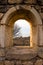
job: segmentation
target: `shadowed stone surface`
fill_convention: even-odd
[[[0,49],[0,57],[5,56],[5,50],[4,49]]]
[[[26,48],[22,49],[24,48],[14,47],[12,48],[8,50],[7,49],[6,58],[9,59],[14,59],[25,60],[29,60],[33,58],[37,55],[37,51],[34,51],[32,48],[32,50],[28,48],[24,49]]]
[[[8,0],[8,3],[11,4],[18,3],[22,3],[23,0]]]
[[[38,53],[39,57],[43,58],[43,47],[39,47],[39,49]]]
[[[3,16],[3,13],[0,13],[0,20]]]
[[[22,65],[21,61],[17,61],[16,64],[17,65]]]
[[[0,4],[7,4],[7,0],[0,0]]]
[[[39,59],[41,60],[37,60],[35,64],[36,65],[43,65],[43,60]]]
[[[29,61],[30,62],[24,62],[23,65],[33,65],[33,63]]]
[[[14,61],[5,61],[5,65],[14,65]]]
[[[4,65],[4,62],[0,61],[0,65]]]
[[[25,38],[19,37],[21,38],[14,38],[13,41],[13,46],[17,46],[15,45],[20,46],[30,46],[30,37],[23,37]]]
[[[9,4],[20,3],[24,3],[22,2],[27,3],[33,4],[31,3],[36,3],[36,0],[8,0]]]

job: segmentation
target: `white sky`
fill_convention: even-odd
[[[28,21],[21,19],[19,20],[17,20],[14,25],[17,25],[21,28],[19,32],[20,32],[22,37],[26,37],[30,36],[30,30],[31,26],[30,28],[30,23],[28,23]]]

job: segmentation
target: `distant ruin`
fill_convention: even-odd
[[[30,46],[30,37],[16,37],[18,38],[14,38],[13,41],[14,41],[13,44],[15,46]]]

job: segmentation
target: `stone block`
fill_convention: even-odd
[[[5,51],[2,49],[0,49],[0,57],[6,56],[5,55]]]
[[[38,40],[39,38],[38,42],[39,47],[40,46],[39,50],[42,46],[43,48],[43,35],[42,24],[38,26],[39,30],[38,28],[39,31],[38,35],[39,33],[39,37]]]
[[[7,4],[7,0],[0,0],[0,4]]]
[[[14,62],[12,61],[5,61],[5,65],[14,65]]]
[[[21,0],[8,0],[8,2],[9,4],[20,3],[23,1]]]
[[[8,6],[2,5],[0,5],[0,11],[1,13],[5,13],[7,10],[6,6],[7,7]]]
[[[23,3],[31,3],[29,4],[34,3],[36,3],[36,0],[8,0],[9,5],[10,4],[19,3],[25,2]]]
[[[35,6],[35,9],[39,12],[41,12],[41,10],[40,6],[36,5],[38,6]]]
[[[7,50],[6,57],[8,60],[16,59],[23,60],[29,60],[33,58],[37,55],[37,51],[36,53],[33,49],[26,48],[28,49],[23,48],[25,49],[21,48],[17,47],[19,48],[15,47],[13,49]]]
[[[0,13],[0,20],[3,16],[3,13]]]
[[[43,65],[43,60],[41,59],[39,60],[37,60],[35,64],[36,65]]]
[[[22,65],[21,62],[22,61],[16,61],[16,65]]]
[[[2,61],[0,61],[0,65],[4,65],[4,62]]]
[[[43,58],[43,47],[39,47],[39,49],[38,53],[39,57]]]
[[[43,13],[40,13],[41,18],[43,19]]]
[[[18,38],[16,38],[13,40],[14,44],[15,45],[23,45],[22,39]]]
[[[28,37],[24,38],[15,38],[13,39],[14,45],[20,46],[24,46],[22,45],[26,46],[30,46],[30,38]]]
[[[7,11],[12,7],[14,6],[12,5],[0,5],[0,11],[1,13],[5,13]]]
[[[30,61],[26,62],[24,62],[23,65],[32,65],[34,64]]]
[[[25,0],[25,3],[28,3],[33,4],[31,3],[36,3],[36,0]]]
[[[39,5],[43,5],[43,0],[37,0],[37,2]]]

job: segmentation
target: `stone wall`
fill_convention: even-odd
[[[17,47],[17,46],[12,46],[12,47],[6,48],[6,47],[3,48],[3,47],[1,47],[1,45],[0,45],[0,65],[43,65],[43,45],[37,45],[38,46],[38,51],[35,51],[32,48],[31,49],[29,49],[30,47],[27,46],[27,47],[24,48],[24,47],[21,47],[21,46],[20,47]],[[28,6],[34,7],[38,12],[41,17],[42,20],[42,31],[43,31],[43,0],[0,0],[0,22],[7,11],[12,7],[16,7],[18,9],[18,5],[20,6],[20,5],[27,5]],[[0,34],[2,34],[2,37],[4,32],[2,31]],[[3,43],[3,41],[0,41],[0,43]],[[0,24],[0,25],[3,25],[3,24]],[[20,7],[21,8],[21,7]],[[2,30],[2,29],[1,30]],[[3,32],[3,33],[2,32]],[[39,33],[40,33],[40,32]],[[43,36],[42,36],[43,37]],[[42,38],[43,39],[43,38]],[[42,43],[43,44],[43,43]],[[3,45],[3,44],[2,44]],[[32,50],[31,49],[32,49]],[[29,52],[28,52],[29,51]]]
[[[21,37],[20,38],[18,37],[13,39],[14,44],[12,45],[16,46],[14,45],[21,46],[30,46],[30,37],[23,37],[25,38]]]

